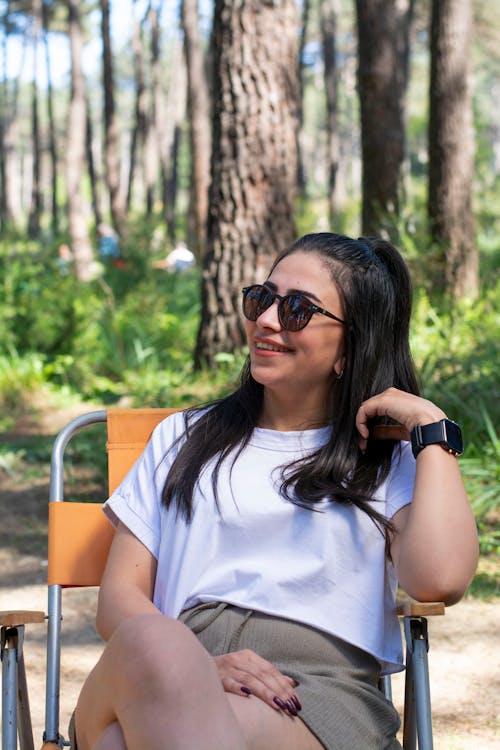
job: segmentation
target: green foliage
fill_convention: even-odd
[[[55,251],[35,243],[5,242],[0,245],[0,340],[3,348],[14,347],[18,352],[33,351],[44,354],[55,354],[64,350],[85,323],[83,311],[79,315],[74,299],[81,298],[86,308],[92,303],[92,291],[90,287],[79,285],[74,276],[57,265]]]
[[[195,270],[174,275],[153,269],[153,260],[167,251],[163,238],[156,248],[152,242],[154,223],[137,222],[121,252],[127,268],[106,267],[103,277],[83,285],[56,263],[56,247],[11,240],[0,244],[0,403],[3,408],[0,429],[10,429],[9,417],[34,393],[48,387],[51,393],[72,393],[101,404],[121,401],[136,406],[172,405],[179,406],[209,401],[234,389],[245,353],[219,354],[217,371],[193,372],[192,357],[199,317],[199,272]],[[413,197],[413,208],[405,209],[396,227],[402,247],[417,283],[411,341],[424,395],[438,402],[447,413],[463,425],[467,453],[460,460],[480,531],[483,552],[494,551],[500,547],[500,535],[495,529],[499,512],[499,441],[494,426],[500,423],[500,396],[497,372],[500,298],[500,283],[495,267],[499,252],[498,233],[490,230],[486,216],[493,220],[493,199],[485,195],[481,203],[480,243],[482,264],[489,272],[480,300],[451,305],[434,294],[429,279],[433,253],[426,238],[422,195]],[[325,207],[312,200],[299,207],[297,222],[301,233],[321,229]],[[1,468],[7,473],[16,471],[18,461],[26,462],[26,457],[14,455],[10,449],[0,457]],[[350,225],[355,219],[354,208],[349,207],[342,221]],[[338,225],[335,230],[352,233],[352,228]]]
[[[36,353],[30,353],[20,356],[15,349],[11,347],[0,358],[0,409],[8,412],[20,406],[28,394],[40,388],[45,384],[47,376],[44,370],[44,358]],[[0,427],[6,430],[10,426],[3,416],[0,422]]]
[[[449,416],[462,424],[466,451],[460,461],[466,485],[478,525],[483,553],[500,549],[500,533],[496,527],[500,510],[500,442],[494,428],[500,421],[500,385],[498,377],[498,344],[500,328],[500,280],[495,287],[486,291],[479,301],[456,304],[451,308],[440,310],[433,306],[423,291],[417,296],[412,326],[412,349],[422,384],[423,395],[439,403]]]
[[[500,280],[494,288],[487,291],[480,300],[458,303],[440,310],[430,303],[424,291],[417,295],[412,323],[411,342],[415,360],[426,395],[441,404],[451,415],[460,414],[468,441],[476,450],[488,436],[487,431],[478,414],[481,403],[485,405],[493,423],[498,423],[500,416],[499,382],[497,373],[498,357],[498,338],[500,327]]]

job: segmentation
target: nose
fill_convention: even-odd
[[[279,301],[276,297],[273,302],[257,319],[257,324],[264,328],[268,328],[279,331],[283,328],[279,320],[278,309],[278,305]]]

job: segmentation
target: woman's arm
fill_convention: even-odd
[[[120,523],[115,533],[103,576],[99,593],[96,626],[99,634],[107,641],[123,619],[137,614],[158,613],[158,610],[152,602],[156,569],[156,560],[146,548],[124,524]]]
[[[400,584],[409,595],[421,601],[443,601],[448,605],[457,602],[463,595],[475,572],[478,556],[478,541],[475,520],[465,490],[456,458],[438,445],[429,445],[420,452],[416,461],[416,476],[412,503],[398,511],[393,518],[395,533],[391,539],[391,555]],[[367,420],[375,416],[389,416],[404,427],[404,438],[409,439],[413,426],[433,423],[445,417],[444,412],[431,402],[416,396],[391,388],[363,403],[357,415],[357,425],[363,442],[368,438]]]

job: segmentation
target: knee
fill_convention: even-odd
[[[167,681],[178,686],[180,681],[187,678],[201,668],[210,668],[212,661],[192,632],[183,624],[167,616],[159,614],[134,616],[126,619],[116,630],[109,642],[108,647],[113,650],[115,657],[113,661],[117,664],[122,678],[134,683],[139,692],[144,690],[147,684],[152,689]]]

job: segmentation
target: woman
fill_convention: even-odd
[[[242,300],[250,355],[237,392],[209,407],[171,416],[156,429],[144,455],[104,507],[117,528],[100,592],[97,627],[109,644],[83,688],[75,715],[79,749],[163,748],[189,750],[365,750],[369,748],[397,748],[398,715],[377,689],[379,675],[402,669],[400,634],[394,607],[396,580],[414,599],[457,602],[472,578],[478,553],[476,529],[455,457],[461,451],[459,430],[438,406],[420,397],[409,353],[410,281],[401,255],[386,241],[323,233],[304,236],[278,257],[265,284],[245,287]],[[397,424],[401,441],[380,439],[380,423]]]

